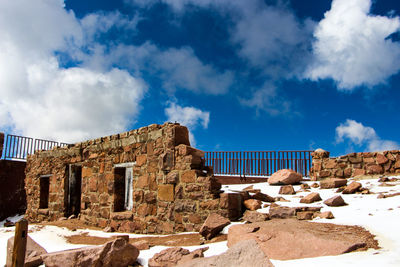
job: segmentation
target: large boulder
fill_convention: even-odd
[[[269,177],[268,182],[271,185],[279,185],[284,184],[282,185],[287,185],[291,184],[291,185],[299,183],[302,179],[303,178],[301,174],[289,169],[282,169],[274,173]]]
[[[377,243],[367,231],[360,227],[354,226],[338,225],[323,223],[315,223],[301,220],[291,219],[273,220],[249,224],[235,225],[229,228],[227,245],[230,248],[242,241],[252,239],[258,242],[258,243],[269,259],[286,260],[333,255],[337,255],[353,251],[360,248],[367,248],[369,243],[375,243],[377,248]]]
[[[148,265],[150,267],[171,267],[176,266],[183,263],[188,262],[196,258],[204,257],[203,251],[207,251],[208,247],[198,249],[191,252],[189,250],[179,247],[168,248],[163,250],[156,254],[149,260]]]
[[[230,223],[229,219],[226,218],[216,213],[211,213],[208,217],[202,226],[199,232],[202,236],[208,240],[213,238],[214,237],[226,226]]]
[[[28,234],[27,239],[25,258],[25,266],[38,266],[42,264],[43,262],[40,256],[40,255],[45,254],[48,252],[41,246],[37,243],[36,243]],[[14,236],[10,238],[9,238],[7,242],[7,248],[6,265],[7,267],[12,266],[12,253],[14,245]]]
[[[254,240],[246,240],[239,242],[230,248],[224,253],[215,256],[204,258],[198,258],[187,262],[183,264],[179,264],[176,266],[181,267],[225,267],[229,266],[242,267],[254,266],[261,267],[272,267],[274,266],[262,250],[259,244]]]
[[[41,256],[46,267],[57,267],[61,266],[65,267],[88,266],[99,267],[103,266],[118,267],[125,267],[134,264],[139,254],[139,250],[134,246],[130,244],[123,238],[117,238],[116,240],[110,241],[103,245],[99,246],[92,246],[69,250],[45,254]]]

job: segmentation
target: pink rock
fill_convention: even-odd
[[[346,186],[346,188],[341,192],[344,194],[352,194],[354,193],[362,187],[361,183],[353,181],[353,182]]]
[[[243,220],[250,222],[258,222],[265,221],[269,219],[269,215],[265,213],[262,213],[255,211],[246,210],[243,216]]]
[[[334,196],[324,201],[323,203],[329,206],[334,206],[334,207],[338,206],[342,206],[347,205],[343,199],[340,195],[335,195],[337,196]]]
[[[289,195],[296,194],[296,193],[292,185],[283,185],[285,186],[281,186],[279,193],[280,194]]]
[[[312,193],[311,193],[306,196],[300,200],[300,203],[311,203],[322,200],[319,194],[320,193],[314,192]]]
[[[182,264],[190,261],[196,258],[204,257],[203,252],[209,248],[207,247],[198,249],[192,252],[186,249],[179,247],[168,248],[163,250],[156,254],[149,260],[148,265],[150,267],[170,267],[177,266],[177,264]]]
[[[40,256],[47,253],[47,251],[37,243],[28,235],[27,240],[26,248],[25,261],[25,266],[38,266],[42,264],[43,262]],[[7,251],[6,262],[6,266],[12,266],[12,254],[14,243],[14,236],[10,238],[9,238],[7,242]]]
[[[230,223],[229,219],[226,218],[216,213],[211,213],[208,217],[202,226],[199,232],[200,234],[208,240],[213,238],[215,236],[226,226]]]
[[[261,206],[262,202],[260,200],[254,199],[247,199],[249,200],[245,200],[244,203],[245,207],[250,210],[253,211],[258,209],[262,207]]]
[[[130,244],[124,238],[119,238],[100,246],[91,246],[77,249],[67,250],[59,252],[49,253],[41,256],[46,267],[57,267],[61,266],[65,267],[86,266],[104,266],[123,267],[134,264],[139,254],[139,250],[134,246]]]
[[[286,185],[299,183],[302,179],[302,175],[292,170],[288,169],[283,169],[274,173],[269,177],[268,182],[271,185],[284,184]]]
[[[326,178],[328,179],[321,180],[320,184],[320,188],[322,189],[326,189],[337,188],[343,186],[344,186],[347,184],[347,180],[346,179],[336,178]]]

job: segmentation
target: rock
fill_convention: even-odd
[[[40,256],[40,255],[48,253],[47,252],[47,251],[37,243],[28,235],[27,240],[26,249],[25,262],[25,266],[38,266],[42,264],[43,262]],[[12,266],[12,253],[14,245],[14,235],[13,237],[9,238],[7,242],[7,251],[6,262],[6,266]]]
[[[326,212],[317,213],[315,217],[318,217],[322,219],[334,219],[334,216],[331,211],[324,211]]]
[[[301,184],[301,189],[306,190],[311,188],[308,184],[304,183],[305,184]]]
[[[323,189],[337,188],[343,186],[344,186],[347,184],[347,180],[346,179],[336,178],[329,178],[322,180],[320,183],[320,188]]]
[[[314,183],[310,186],[313,188],[318,188],[319,186],[319,184],[318,183]]]
[[[246,210],[243,216],[243,220],[245,221],[252,222],[258,222],[265,221],[269,219],[269,215],[265,213],[262,213],[255,211]]]
[[[360,227],[354,226],[337,225],[322,223],[317,223],[292,219],[284,220],[271,220],[263,222],[249,224],[235,225],[229,228],[227,246],[231,248],[240,242],[251,239],[256,240],[268,258],[278,260],[286,260],[342,254],[367,246],[365,236],[358,231],[367,232]],[[254,228],[256,231],[249,231]],[[344,232],[347,234],[339,234]]]
[[[296,209],[294,208],[286,207],[282,206],[272,207],[271,205],[269,212],[270,219],[271,218],[279,218],[281,219],[288,218],[296,216]]]
[[[179,267],[203,267],[207,266],[220,267],[226,267],[230,266],[241,267],[255,266],[260,267],[272,267],[274,266],[262,250],[259,244],[254,240],[245,240],[239,242],[230,248],[225,252],[219,255],[214,256],[205,258],[201,258],[195,259],[186,263],[176,265]]]
[[[288,200],[282,197],[278,196],[279,197],[275,197],[275,201],[286,202],[290,202],[290,200]]]
[[[208,217],[202,226],[199,232],[202,236],[209,240],[216,236],[223,228],[229,224],[230,224],[230,221],[226,218],[216,213],[211,213]]]
[[[353,182],[346,186],[342,193],[345,194],[352,194],[354,193],[362,187],[362,184],[358,182],[353,181]]]
[[[314,192],[312,193],[311,193],[306,196],[300,200],[300,203],[309,203],[307,204],[322,200],[319,194],[319,193]]]
[[[295,184],[299,183],[302,179],[302,175],[292,170],[288,169],[282,169],[274,173],[269,177],[268,182],[270,185],[274,185],[285,184],[283,185]]]
[[[148,265],[150,267],[170,267],[175,266],[179,263],[184,263],[196,258],[200,257],[204,257],[203,251],[207,251],[208,247],[198,249],[192,252],[186,249],[179,247],[168,248],[163,250],[156,254],[149,260]]]
[[[247,199],[249,200],[245,200],[244,203],[245,207],[250,210],[253,211],[258,209],[262,207],[261,206],[262,202],[260,200],[254,199]]]
[[[324,201],[323,203],[329,206],[334,206],[332,207],[341,206],[347,205],[343,199],[340,195],[335,195],[337,196],[334,196]]]
[[[114,228],[113,228],[109,226],[106,227],[102,230],[105,232],[114,232],[115,231]]]
[[[296,214],[296,218],[299,220],[311,220],[313,218],[314,214],[314,212],[310,211],[300,211],[302,212],[297,212]]]
[[[50,253],[41,256],[46,267],[56,267],[61,266],[65,267],[86,266],[103,266],[124,267],[134,264],[139,254],[139,250],[134,246],[130,244],[123,238],[118,238],[100,246],[92,246],[58,252]]]
[[[283,185],[285,186],[281,186],[279,193],[279,194],[290,195],[296,194],[296,193],[292,185]]]
[[[150,248],[149,242],[146,240],[142,240],[134,242],[131,244],[137,248],[137,249],[142,250],[146,250]]]
[[[275,202],[275,199],[272,197],[266,194],[260,192],[256,192],[255,194],[250,196],[251,199],[254,199],[266,202]]]

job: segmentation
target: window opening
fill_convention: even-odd
[[[67,201],[67,205],[66,216],[68,217],[72,215],[78,216],[80,212],[81,204],[81,183],[82,179],[81,172],[81,166],[73,165],[69,165],[68,172],[68,180]]]
[[[123,164],[118,164],[114,166],[114,212],[129,210],[133,210],[133,169],[134,163],[121,163]]]
[[[50,179],[51,175],[41,175],[39,181],[40,179],[40,199],[39,208],[42,209],[46,209],[48,208],[49,196],[49,177]]]

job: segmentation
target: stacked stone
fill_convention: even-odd
[[[400,150],[395,150],[380,152],[366,152],[354,153],[334,158],[329,158],[329,152],[319,149],[312,153],[313,160],[312,161],[312,168],[310,171],[310,177],[314,180],[337,177],[340,178],[347,178],[362,175],[377,175],[382,174],[387,175],[400,173]]]
[[[67,168],[69,164],[79,164],[82,168],[81,219],[87,223],[101,227],[110,226],[116,230],[127,232],[146,233],[170,233],[184,231],[198,231],[203,223],[211,212],[217,212],[228,217],[232,214],[232,202],[219,196],[220,185],[212,174],[212,170],[204,164],[204,152],[190,147],[187,128],[174,123],[166,123],[162,125],[152,125],[120,134],[105,137],[80,143],[64,148],[56,148],[50,151],[40,151],[28,157],[26,170],[27,212],[28,217],[31,221],[56,220],[64,216],[66,212],[66,180],[68,173]],[[133,209],[126,211],[115,211],[115,179],[114,164],[134,162],[133,171]],[[48,209],[40,209],[40,175],[51,174],[50,180],[49,201]]]

